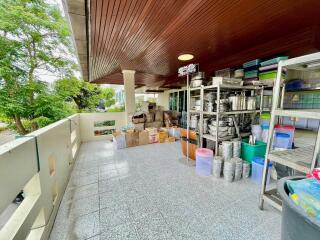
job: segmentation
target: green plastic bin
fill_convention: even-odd
[[[266,152],[266,147],[267,147],[266,143],[265,143],[261,141],[256,141],[256,145],[252,145],[248,143],[249,141],[248,137],[247,139],[243,139],[241,143],[241,158],[251,163],[254,157],[257,156],[264,157]]]

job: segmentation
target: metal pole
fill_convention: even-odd
[[[216,113],[216,128],[215,145],[215,155],[218,156],[219,154],[219,144],[218,140],[219,122],[220,103],[220,85],[218,85],[217,88],[217,96]]]
[[[260,114],[262,114],[263,110],[263,106],[264,102],[263,104],[264,100],[264,88],[262,85],[261,91],[260,106]]]
[[[176,108],[178,113],[179,111],[179,99],[180,91],[177,91],[177,99],[176,103],[177,107]]]
[[[189,129],[190,113],[190,95],[189,78],[189,74],[187,74],[187,142],[186,140],[187,148],[187,164],[189,164]]]
[[[318,129],[318,132],[315,146],[312,160],[311,167],[311,172],[316,166],[317,168],[318,160],[319,153],[320,147],[320,126]]]
[[[200,104],[201,104],[200,107],[200,121],[199,132],[200,148],[204,147],[203,146],[203,137],[202,139],[203,135],[203,104],[204,106],[203,102],[204,90],[203,85],[201,85],[200,90],[200,101],[201,99]]]

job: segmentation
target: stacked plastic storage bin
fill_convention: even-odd
[[[285,96],[284,97],[284,108],[291,109],[291,108],[298,109],[307,109],[305,108],[319,109],[320,107],[320,92],[312,91],[303,91],[299,92],[286,92]],[[319,126],[320,122],[319,120],[315,119],[309,119],[303,118],[295,119],[288,117],[283,117],[283,124],[286,125],[293,125],[298,128],[305,129],[310,129],[317,130]]]
[[[209,149],[203,148],[198,148],[196,151],[196,173],[201,176],[207,176],[212,175],[212,167],[213,155],[213,151]]]
[[[274,137],[273,146],[274,148],[287,149],[292,149],[294,137],[295,127],[290,125],[275,125],[274,130]]]
[[[277,72],[278,64],[280,60],[284,60],[288,59],[288,56],[281,56],[279,57],[273,58],[262,62],[260,63],[259,74],[259,80],[266,85],[272,86],[277,76]],[[283,74],[283,79],[284,77],[284,72]]]
[[[263,175],[264,163],[265,160],[264,157],[257,156],[253,158],[252,163],[252,173],[251,180],[256,183],[259,184],[261,184]],[[267,184],[269,184],[271,171],[272,166],[272,162],[269,162],[268,167]]]
[[[257,59],[250,61],[243,64],[244,72],[244,77],[245,83],[251,83],[259,80],[258,75],[259,77],[259,67],[260,59]]]
[[[268,134],[269,130],[270,120],[271,117],[269,113],[264,113],[260,115],[260,123],[262,131],[261,136],[261,140],[266,143],[267,142]]]

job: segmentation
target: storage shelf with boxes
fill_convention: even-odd
[[[164,111],[163,107],[158,106],[154,103],[142,104],[140,111],[132,115],[132,124],[127,125],[122,127],[122,131],[117,131],[113,132],[113,140],[115,149],[120,149],[142,145],[158,143],[173,142],[177,139],[180,139],[180,129],[178,126],[178,115],[176,111]]]

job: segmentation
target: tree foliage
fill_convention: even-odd
[[[28,130],[24,125],[22,119],[31,120],[33,129],[37,128],[42,123],[55,121],[70,113],[70,108],[63,102],[63,98],[53,93],[48,87],[46,83],[40,81],[39,75],[51,73],[61,77],[69,76],[72,72],[75,66],[73,60],[69,57],[73,54],[71,46],[68,27],[59,9],[55,6],[49,4],[42,0],[0,0],[0,112],[7,117],[12,118],[19,132],[25,134]]]
[[[108,107],[115,103],[115,98],[114,100],[115,93],[114,89],[110,88],[103,88],[98,85],[90,83],[83,81],[81,81],[74,77],[68,78],[60,80],[55,83],[55,89],[58,95],[62,97],[67,101],[72,101],[76,104],[79,111],[87,110],[91,111],[95,109],[101,100],[105,100],[105,106]]]

